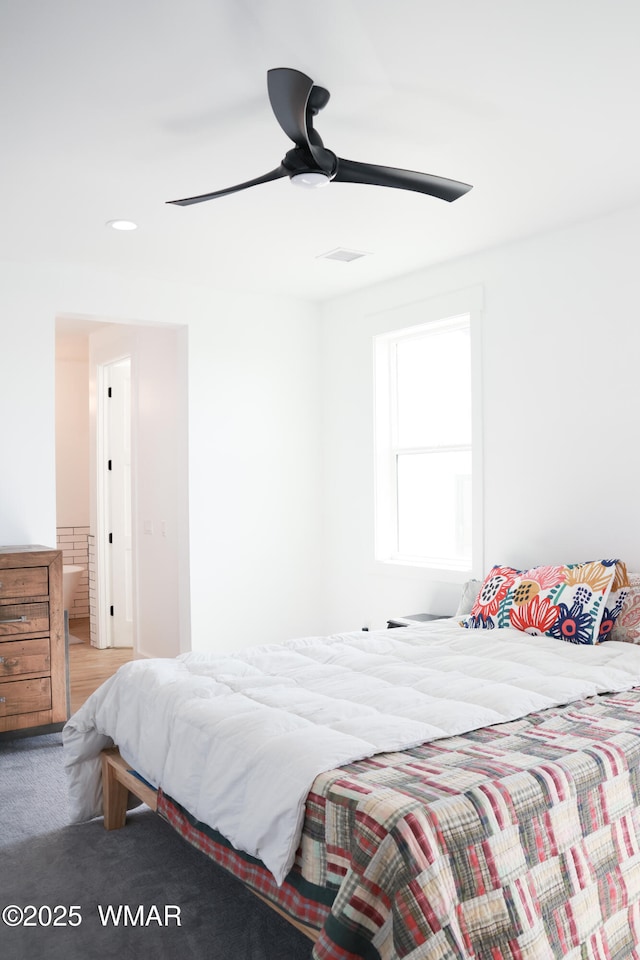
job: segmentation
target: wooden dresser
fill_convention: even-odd
[[[38,733],[60,729],[68,717],[68,669],[64,627],[62,583],[62,552],[41,545],[0,547],[0,733],[47,727]]]

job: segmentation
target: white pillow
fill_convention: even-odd
[[[470,614],[483,582],[475,579],[471,579],[464,584],[461,597],[456,611],[454,616],[464,616]]]

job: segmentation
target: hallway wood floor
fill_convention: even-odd
[[[69,644],[70,709],[72,714],[82,705],[91,693],[107,679],[114,674],[121,665],[133,659],[133,648],[98,649],[90,646],[90,624],[89,617],[70,621],[70,633],[84,642],[77,644]]]

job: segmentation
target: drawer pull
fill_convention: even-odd
[[[4,697],[0,697],[0,703],[4,703],[6,702],[6,698]]]
[[[4,624],[17,623],[25,622],[29,619],[25,614],[17,618],[8,619],[4,619],[0,618],[0,624],[6,623]]]
[[[0,656],[0,665],[5,663],[5,658],[2,656]]]

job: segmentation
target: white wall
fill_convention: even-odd
[[[224,295],[208,289],[157,282],[76,265],[0,264],[0,402],[4,411],[2,468],[0,472],[0,544],[55,543],[56,519],[54,381],[54,327],[57,313],[123,322],[183,324],[188,326],[189,409],[189,516],[180,521],[189,524],[188,553],[178,555],[183,607],[191,608],[191,638],[194,648],[220,649],[316,632],[320,629],[321,548],[318,363],[318,317],[316,308],[293,299]],[[182,648],[191,641],[182,635]]]
[[[137,327],[133,365],[137,390],[136,479],[138,566],[137,587],[139,604],[146,614],[138,632],[138,651],[146,655],[173,656],[190,648],[190,609],[183,599],[189,595],[188,534],[188,388],[186,354],[188,347],[183,330],[170,330],[154,327]]]
[[[85,348],[85,356],[61,355],[56,356],[55,390],[56,500],[57,527],[89,526],[89,376],[88,359]]]
[[[216,313],[215,322],[205,316],[190,324],[190,470],[192,641],[195,650],[211,646],[213,636],[226,645],[283,640],[321,631],[321,474],[319,420],[318,324],[316,311],[307,305],[256,299],[248,312],[238,303]]]
[[[430,580],[429,573],[384,569],[373,563],[373,512],[372,335],[381,332],[379,315],[400,306],[480,284],[484,287],[483,350],[485,564],[504,563],[520,566],[548,562],[570,562],[602,557],[622,557],[632,569],[640,569],[640,511],[636,505],[640,484],[640,444],[638,440],[640,330],[637,320],[640,207],[449,263],[332,302],[323,309],[323,339],[325,583],[328,631],[382,625],[389,616],[426,611],[453,613],[459,589]]]
[[[38,310],[39,291],[29,289],[28,270],[15,265],[0,265],[0,406],[4,413],[1,433],[2,447],[0,470],[0,543],[17,545],[35,543],[55,548],[56,540],[55,467],[54,314],[45,312],[44,321]]]

